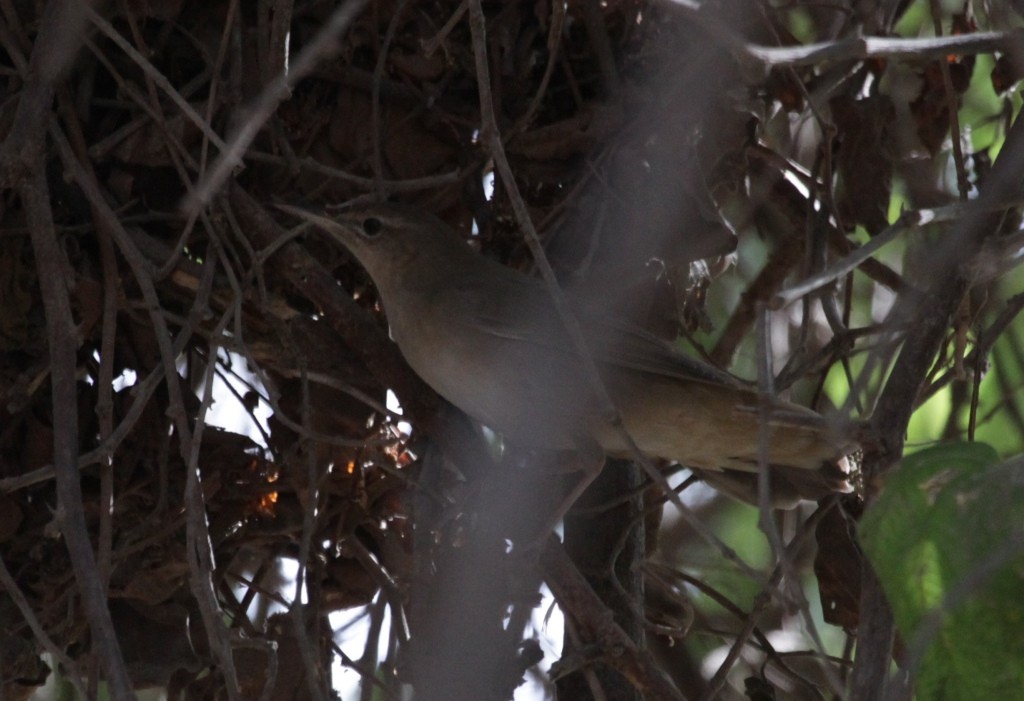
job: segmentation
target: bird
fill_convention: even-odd
[[[802,500],[851,491],[851,455],[857,446],[840,426],[810,409],[778,399],[767,399],[732,375],[676,351],[672,346],[627,320],[578,304],[571,305],[588,353],[621,420],[621,429],[610,422],[592,378],[545,282],[480,255],[450,226],[426,212],[404,205],[389,203],[358,206],[329,214],[281,203],[278,208],[320,229],[347,249],[373,280],[394,340],[410,367],[439,395],[513,444],[526,449],[572,450],[595,445],[609,456],[630,457],[637,447],[645,457],[679,462],[719,490],[748,503],[758,504],[758,465],[768,465],[773,508],[791,508]]]

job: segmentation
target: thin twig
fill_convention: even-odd
[[[1019,29],[1002,32],[981,32],[945,37],[905,39],[901,38],[852,36],[842,40],[789,47],[768,47],[748,42],[723,21],[705,10],[694,0],[670,0],[686,11],[693,19],[746,63],[757,65],[763,69],[785,67],[819,66],[824,63],[872,59],[943,59],[951,54],[965,55],[1005,51],[1019,45],[1024,37],[1024,30]]]
[[[184,212],[194,212],[208,203],[232,170],[241,165],[243,155],[278,105],[291,95],[292,88],[321,62],[334,55],[340,48],[336,38],[354,19],[366,4],[367,0],[350,0],[337,8],[314,39],[300,53],[287,73],[280,74],[264,89],[251,108],[247,117],[223,149],[219,157],[183,204]]]
[[[948,55],[940,58],[936,62],[941,72],[949,122],[949,129],[954,160],[956,170],[959,195],[961,201],[968,201],[970,186],[968,181],[961,138],[961,131],[958,110],[958,97],[953,86]],[[940,5],[940,0],[929,0],[929,7],[932,15],[934,32],[936,37],[942,37],[942,9]]]
[[[74,660],[69,657],[62,647],[56,644],[48,634],[36,615],[27,599],[8,569],[0,554],[0,583],[6,591],[11,600],[17,607],[33,634],[45,650],[64,668],[67,677],[83,699],[89,698],[82,680],[82,674]]]
[[[763,581],[763,575],[743,561],[738,553],[713,534],[707,526],[698,520],[673,491],[667,481],[645,456],[625,429],[622,420],[601,379],[595,362],[588,349],[578,322],[567,303],[544,251],[518,188],[504,149],[493,108],[486,48],[486,27],[480,0],[469,0],[469,11],[481,112],[481,141],[487,145],[512,206],[518,224],[556,309],[573,343],[573,347],[579,357],[590,386],[597,396],[601,411],[611,426],[615,427],[636,459],[650,479],[668,494],[688,524],[754,581]]]

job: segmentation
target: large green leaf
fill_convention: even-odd
[[[860,540],[890,599],[896,621],[912,661],[917,663],[917,701],[1009,698],[1024,689],[1024,459],[999,464],[997,455],[987,444],[963,443],[935,447],[909,456],[889,478],[880,497],[862,518]]]

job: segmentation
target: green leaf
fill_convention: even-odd
[[[887,481],[880,497],[864,516],[860,526],[860,540],[890,600],[896,622],[912,662],[917,662],[917,701],[966,701],[1006,697],[1007,690],[1024,688],[1024,492],[1024,459],[999,464],[996,452],[984,443],[958,443],[931,448],[907,457]]]

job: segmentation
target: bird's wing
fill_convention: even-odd
[[[510,275],[491,276],[486,280],[465,280],[437,292],[434,302],[448,309],[457,308],[465,310],[464,321],[479,330],[503,339],[528,342],[570,355],[576,354],[572,341],[547,290],[536,281],[509,270]],[[678,353],[667,343],[623,319],[608,316],[597,310],[570,304],[571,311],[575,314],[589,350],[599,364],[684,380],[700,381],[740,388],[744,385],[731,375],[702,362]]]
[[[739,388],[743,387],[742,383],[731,375],[700,361],[681,354],[664,341],[623,319],[585,311],[581,315],[581,322],[589,347],[599,360],[608,364],[645,373],[685,380],[699,381]]]
[[[759,450],[759,427],[765,423],[773,428],[772,456],[779,465],[793,465],[795,469],[812,469],[842,454],[844,440],[832,437],[834,427],[823,417],[810,409],[780,401],[773,402],[767,414],[756,392],[728,374],[673,351],[669,345],[626,321],[575,309],[584,338],[616,402],[639,445],[650,454],[708,467],[732,467],[743,470],[757,470]],[[517,273],[513,279],[464,281],[441,290],[432,302],[449,310],[458,309],[457,319],[473,327],[473,332],[494,338],[493,359],[499,359],[495,372],[511,372],[515,378],[565,389],[554,393],[537,392],[537,396],[573,406],[568,398],[589,396],[588,383],[573,343],[546,290],[539,284],[524,284]],[[730,436],[722,448],[722,461],[693,447],[699,443],[697,434]],[[619,435],[605,427],[602,419],[594,421],[602,445],[613,450]],[[630,402],[630,393],[620,391],[624,383],[640,383],[646,397],[672,398],[664,401],[640,399]],[[658,406],[673,405],[679,410],[660,417]],[[689,438],[685,445],[676,438],[682,427]],[[800,455],[787,453],[790,442]],[[558,405],[556,415],[569,414]]]
[[[509,275],[493,276],[486,280],[467,280],[439,291],[437,302],[448,308],[463,308],[467,313],[459,316],[479,331],[504,340],[516,340],[546,349],[561,368],[577,356],[574,345],[546,289],[539,282],[509,270]],[[675,351],[669,344],[624,319],[606,315],[597,310],[571,305],[571,311],[575,313],[589,350],[598,365],[609,370],[628,370],[681,381],[728,387],[733,390],[738,410],[761,411],[756,390],[728,373]],[[770,421],[779,424],[820,424],[824,418],[810,409],[778,400],[774,404]]]
[[[462,279],[444,287],[432,294],[430,302],[440,308],[461,311],[451,319],[470,326],[477,331],[502,339],[523,341],[554,350],[570,353],[572,348],[569,335],[560,321],[551,298],[538,282],[510,269],[505,275],[490,267],[488,277]]]

